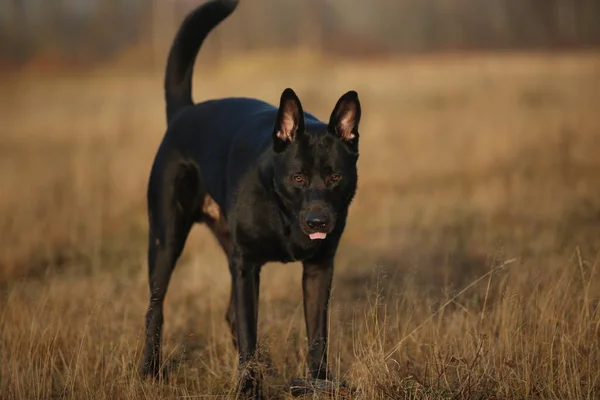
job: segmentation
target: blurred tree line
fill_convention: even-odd
[[[322,51],[356,56],[383,53],[494,49],[551,49],[595,46],[600,44],[600,0],[241,0],[241,4],[226,28],[216,31],[206,49],[218,55],[221,47],[228,52],[284,48],[303,46]],[[50,54],[67,62],[96,62],[110,59],[129,50],[160,55],[160,63],[178,25],[185,13],[205,0],[0,0],[0,62],[15,64],[26,63],[40,54]]]

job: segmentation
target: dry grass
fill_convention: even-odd
[[[420,59],[370,63],[317,60],[279,65],[256,61],[244,72],[234,60],[219,71],[198,69],[195,92],[197,100],[234,94],[255,96],[275,102],[284,87],[294,86],[308,109],[325,119],[338,96],[350,88],[358,89],[364,106],[359,191],[338,258],[331,317],[330,359],[336,373],[358,389],[358,399],[521,398],[590,399],[600,397],[600,157],[600,55],[484,56],[468,58]],[[151,160],[165,128],[160,75],[100,71],[83,76],[19,76],[4,80],[0,97],[0,117],[3,131],[0,140],[0,266],[0,397],[8,399],[97,398],[232,397],[237,359],[227,336],[224,315],[230,280],[224,259],[204,226],[195,229],[172,280],[166,303],[165,351],[172,379],[164,384],[141,383],[137,378],[147,294],[145,263],[145,186]],[[260,311],[260,342],[273,363],[267,372],[268,391],[272,397],[285,397],[281,386],[292,377],[305,375],[305,341],[298,265],[269,265],[263,271]]]

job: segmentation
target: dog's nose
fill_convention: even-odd
[[[321,213],[309,212],[306,217],[306,222],[308,226],[312,229],[322,229],[326,227],[329,221],[328,217],[325,214]]]

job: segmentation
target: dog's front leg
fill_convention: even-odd
[[[261,398],[260,375],[254,365],[254,358],[257,346],[257,325],[260,264],[249,261],[234,250],[231,257],[230,264],[232,279],[237,327],[241,397],[255,399]]]
[[[314,261],[308,261],[303,263],[303,276],[302,280],[306,329],[308,338],[308,367],[313,378],[320,379],[326,379],[329,374],[327,362],[328,311],[328,306],[332,282],[334,266],[332,257],[324,260]]]

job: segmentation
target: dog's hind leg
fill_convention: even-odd
[[[170,279],[177,261],[183,249],[190,230],[194,222],[193,213],[193,201],[195,194],[191,190],[195,189],[193,178],[182,168],[173,167],[171,176],[167,175],[170,171],[166,171],[165,178],[158,182],[151,180],[148,201],[150,230],[149,234],[148,257],[150,300],[146,316],[146,331],[144,357],[141,374],[145,376],[149,375],[158,379],[161,363],[161,342],[163,322],[163,305]]]

